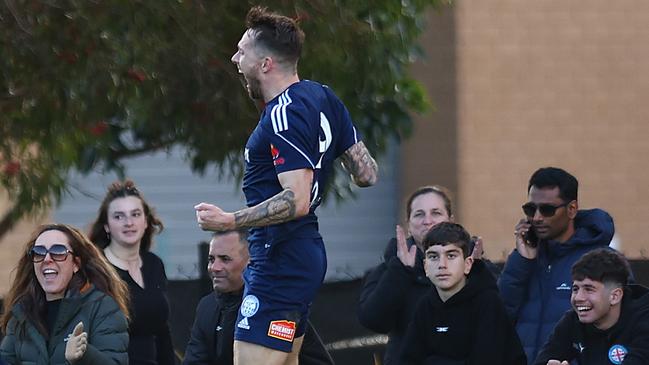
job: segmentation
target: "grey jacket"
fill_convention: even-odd
[[[11,308],[13,315],[7,326],[7,332],[0,345],[0,354],[7,363],[13,365],[51,365],[68,364],[65,357],[66,338],[80,321],[84,323],[84,331],[88,333],[88,346],[84,355],[74,365],[128,365],[128,359],[127,348],[129,339],[127,329],[128,324],[124,315],[113,298],[98,290],[91,285],[80,292],[72,293],[68,292],[65,298],[61,301],[59,312],[50,337],[48,341],[27,318],[20,303]]]

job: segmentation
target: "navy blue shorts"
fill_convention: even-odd
[[[326,256],[322,238],[299,238],[274,244],[268,255],[251,255],[250,262],[244,273],[245,287],[234,336],[235,340],[256,344],[284,352],[291,352],[294,339],[303,336],[310,306],[324,278],[326,271]],[[259,252],[259,247],[251,248],[251,252]]]

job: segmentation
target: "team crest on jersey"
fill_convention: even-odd
[[[268,331],[268,336],[271,337],[290,342],[292,342],[294,338],[296,330],[296,323],[292,321],[282,320],[276,321],[271,321]]]
[[[253,295],[247,295],[242,302],[240,309],[241,315],[245,317],[250,317],[254,316],[257,312],[259,308],[260,303],[257,297]]]
[[[628,351],[624,346],[615,344],[617,345],[614,345],[609,349],[608,354],[609,359],[612,363],[617,365],[622,364],[623,361],[628,352]]]
[[[280,150],[272,144],[271,143],[270,148],[273,161],[273,162],[275,166],[282,165],[285,163],[285,159],[282,157],[280,157]]]

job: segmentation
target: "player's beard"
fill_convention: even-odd
[[[251,99],[256,101],[259,100],[263,100],[263,98],[260,81],[256,78],[251,76],[252,77],[246,77],[247,85],[247,90],[249,95]]]

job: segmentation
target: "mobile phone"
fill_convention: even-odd
[[[530,225],[530,227],[527,232],[523,234],[523,238],[528,246],[532,247],[534,248],[538,246],[538,237],[535,231],[533,226]]]

